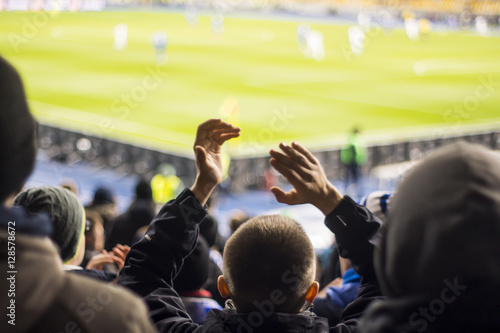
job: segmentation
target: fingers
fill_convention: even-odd
[[[281,188],[275,186],[270,189],[273,194],[278,202],[287,204],[291,205],[298,204],[295,194],[296,193],[292,191],[288,192],[284,192]]]
[[[239,132],[240,130],[241,129],[229,123],[225,122],[220,119],[210,119],[199,125],[198,129],[199,133],[201,131],[230,131]]]
[[[122,258],[115,256],[113,256],[112,259],[113,259],[112,262],[114,262],[118,267],[120,269],[123,267],[125,262],[124,261]]]
[[[125,259],[126,255],[125,251],[124,253],[120,248],[117,247],[114,247],[112,251],[114,256],[119,257],[117,258]]]
[[[271,165],[276,169],[284,176],[291,171],[293,171],[302,177],[307,177],[307,171],[306,167],[301,164],[294,159],[289,156],[272,149],[270,152],[271,157],[284,166],[278,166],[278,168],[273,164],[271,159]]]
[[[308,150],[298,143],[296,142],[292,142],[292,146],[295,150],[299,152],[308,159],[308,161],[314,164],[317,164],[318,162],[318,161],[314,155]]]
[[[291,184],[295,186],[298,182],[300,182],[301,177],[297,171],[296,171],[291,167],[283,163],[273,156],[273,157],[270,161],[270,163],[274,169],[275,169],[287,179]]]
[[[223,130],[215,131],[212,136],[213,139],[220,145],[221,145],[226,141],[230,139],[235,138],[240,136],[239,129],[232,129],[228,130]]]
[[[221,145],[226,141],[230,139],[238,137],[241,129],[229,123],[224,122],[220,119],[211,119],[199,125],[197,133],[195,142],[195,146],[199,143],[206,139],[213,140],[219,145]]]
[[[284,143],[280,143],[279,148],[284,152],[292,159],[299,163],[301,165],[305,167],[309,167],[309,162],[308,158],[301,153]]]

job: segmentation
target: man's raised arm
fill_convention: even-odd
[[[191,189],[185,189],[176,199],[166,203],[151,223],[144,237],[137,243],[132,246],[118,279],[118,283],[134,291],[143,297],[149,307],[151,319],[156,325],[160,332],[193,332],[198,327],[191,320],[180,298],[174,290],[172,281],[181,269],[184,260],[193,250],[197,241],[199,225],[207,214],[204,205],[215,188],[222,180],[221,146],[225,141],[239,136],[240,129],[219,119],[210,119],[199,126],[194,145],[197,169],[197,174],[195,182]]]
[[[329,182],[319,161],[306,149],[299,144],[294,142],[291,146],[281,143],[279,147],[281,151],[271,150],[271,165],[287,179],[294,188],[288,193],[277,187],[270,188],[279,202],[291,205],[310,203],[322,211],[325,216],[325,224],[335,235],[340,254],[345,258],[350,259],[356,272],[362,276],[362,285],[357,299],[346,308],[343,318],[344,323],[339,326],[347,327],[346,325],[354,327],[357,320],[370,301],[380,297],[380,292],[373,266],[374,245],[370,241],[380,226],[380,221],[366,208],[357,204],[348,196],[343,197],[337,189]],[[333,332],[343,332],[342,327],[331,328]]]

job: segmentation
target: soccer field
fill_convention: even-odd
[[[0,53],[15,65],[23,76],[32,110],[40,122],[180,153],[190,151],[197,124],[210,117],[223,117],[237,123],[243,130],[240,142],[232,146],[233,154],[263,151],[280,140],[299,140],[312,147],[336,145],[354,125],[362,127],[367,139],[409,137],[417,133],[431,136],[449,129],[462,130],[462,126],[500,128],[500,39],[497,32],[483,38],[470,31],[433,33],[419,41],[411,41],[402,29],[389,32],[375,30],[366,36],[364,54],[358,58],[351,54],[348,42],[348,24],[275,17],[259,18],[233,15],[225,18],[224,31],[219,37],[212,34],[209,15],[200,15],[197,26],[188,25],[183,13],[164,12],[34,13],[0,12]],[[297,25],[305,22],[324,35],[326,55],[322,62],[306,59],[297,46]],[[157,67],[151,37],[156,30],[164,30],[168,36],[168,60],[165,66]],[[128,47],[121,51],[113,50],[113,27],[120,23],[128,24]]]

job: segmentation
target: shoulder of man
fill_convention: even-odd
[[[79,326],[83,332],[157,332],[148,318],[148,312],[145,303],[139,298],[124,288],[108,284],[83,276],[70,274],[66,274],[66,282],[63,289],[55,301],[56,308],[64,308],[67,315],[68,322],[73,322],[74,327],[73,331],[77,332]]]

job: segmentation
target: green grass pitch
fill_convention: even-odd
[[[201,14],[197,26],[189,26],[181,12],[108,12],[96,13],[30,13],[0,12],[0,53],[15,65],[23,75],[32,111],[41,122],[180,153],[189,153],[197,124],[211,117],[226,117],[224,110],[238,110],[237,116],[231,116],[243,129],[241,141],[231,147],[234,154],[261,153],[281,140],[298,140],[312,147],[326,146],[340,143],[346,132],[356,124],[363,129],[367,139],[376,140],[385,137],[409,137],[415,133],[430,135],[451,129],[462,130],[463,126],[500,127],[500,39],[495,31],[490,37],[481,37],[470,31],[433,33],[419,41],[410,41],[402,29],[389,32],[375,30],[366,36],[364,54],[358,58],[350,54],[347,34],[348,24],[320,21],[305,22],[324,35],[326,57],[322,62],[306,59],[297,46],[297,27],[301,20],[230,15],[224,19],[225,29],[221,36],[213,36],[210,25],[210,16]],[[164,67],[157,67],[150,35],[157,30],[164,30],[168,36],[168,61]],[[122,51],[113,50],[113,27],[119,23],[128,24],[128,48]]]

